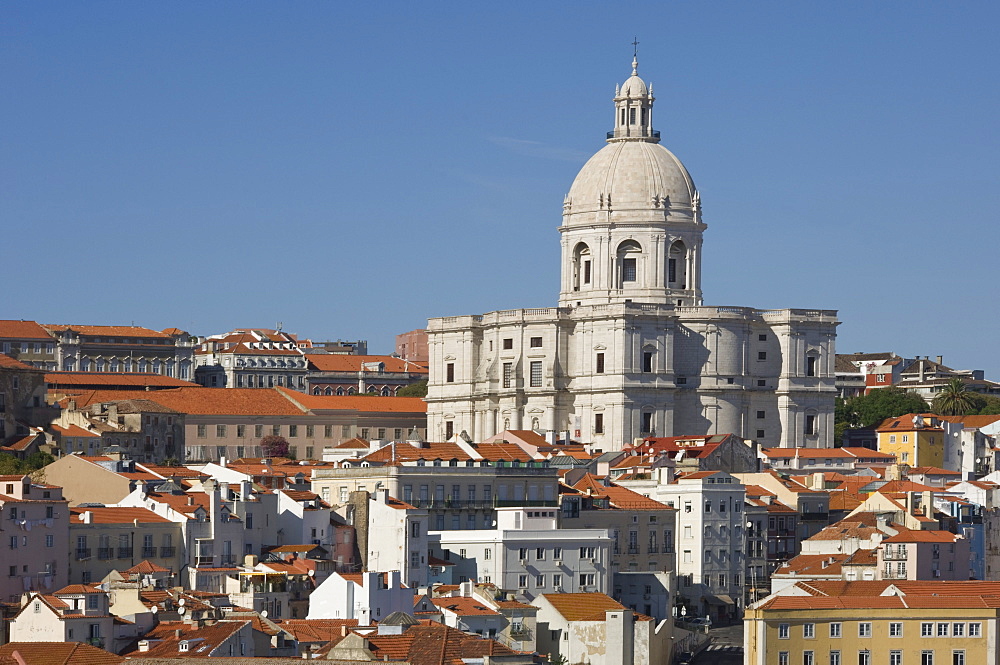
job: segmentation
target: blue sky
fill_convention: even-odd
[[[999,381],[997,255],[1000,200],[1000,95],[997,3],[545,2],[472,3],[224,2],[9,2],[1,10],[0,198],[6,265],[0,318],[184,328],[198,335],[276,323],[312,339],[368,339],[372,352],[390,352],[394,334],[423,326],[427,317],[556,305],[561,204],[575,174],[611,128],[613,87],[628,77],[633,35],[639,36],[640,74],[656,86],[656,123],[665,144],[686,164],[701,192],[706,223],[704,285],[707,304],[839,309],[838,350],[945,356],[946,365],[982,369]]]

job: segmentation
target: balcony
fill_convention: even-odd
[[[637,545],[629,545],[628,548],[628,554],[632,555],[639,554],[640,550],[639,546]]]
[[[223,567],[234,567],[236,564],[236,556],[232,554],[223,554],[220,558],[220,565]]]
[[[160,548],[160,556],[163,558],[167,558],[174,557],[176,553],[176,548],[171,546],[164,546]]]
[[[122,559],[129,559],[133,557],[133,548],[117,548],[117,558]]]
[[[650,544],[647,551],[650,554],[654,554],[659,553],[659,549],[658,545],[652,544]]]
[[[905,561],[907,558],[907,553],[905,549],[895,550],[897,549],[886,549],[883,553],[883,559],[887,561]]]
[[[829,514],[826,512],[804,512],[800,514],[799,521],[809,521],[828,522],[829,518]]]
[[[98,548],[98,555],[97,555],[99,559],[110,559],[114,558],[113,556],[113,552],[112,548]]]
[[[882,579],[891,580],[904,580],[908,579],[905,571],[892,571],[894,572],[887,571],[883,571]]]
[[[157,551],[155,547],[142,547],[142,558],[147,559],[156,557]]]
[[[77,560],[83,560],[90,559],[92,555],[92,550],[89,548],[78,548],[76,551],[76,556]]]

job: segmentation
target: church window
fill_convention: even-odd
[[[591,261],[586,259],[583,263],[583,284],[591,284]]]
[[[451,439],[454,434],[454,422],[449,420],[450,421],[445,421],[445,439]]]
[[[530,387],[542,387],[542,361],[534,361],[530,363]]]
[[[758,352],[758,359],[759,361],[763,361],[767,359],[767,354],[765,351],[762,351]]]
[[[643,352],[643,372],[653,372],[653,352],[649,351]]]
[[[513,338],[504,338],[503,341],[502,348],[505,350],[509,350],[513,349]]]
[[[594,432],[599,434],[604,432],[604,418],[602,412],[594,415]]]
[[[673,258],[668,259],[668,280],[672,283],[676,282],[676,275],[677,261]]]
[[[759,440],[760,439],[765,437],[765,430],[761,429],[757,429],[759,430],[756,430],[756,436]]]
[[[758,336],[758,340],[761,341],[767,341],[767,335],[765,334],[759,334]]]
[[[508,363],[503,363],[503,371],[502,382],[503,388],[510,388],[512,381],[512,363],[506,362]]]
[[[757,386],[760,387],[766,387],[766,380],[762,379],[758,379],[757,382]]]
[[[806,357],[806,375],[811,377],[816,376],[816,370],[818,357],[811,355]]]
[[[596,354],[596,365],[595,372],[599,374],[604,373],[605,369],[605,360],[604,353],[600,352]]]
[[[455,381],[454,363],[446,363],[446,382],[451,383]]]
[[[636,123],[636,109],[634,108],[630,108],[629,111],[629,124],[631,125],[635,125]]]
[[[543,345],[543,337],[530,337],[530,348],[541,348]]]
[[[622,278],[623,282],[634,282],[637,278],[636,258],[625,258],[622,262]]]
[[[816,415],[806,415],[805,422],[805,435],[816,435]]]
[[[641,433],[650,433],[652,430],[653,413],[649,412],[642,413]]]
[[[648,109],[643,108],[641,111],[641,124],[644,126],[648,124]]]
[[[735,381],[734,377],[727,377],[727,384],[731,385],[735,383]]]
[[[756,412],[756,416],[758,419],[762,419],[766,417],[766,412],[763,410],[759,410]]]
[[[675,383],[678,385],[686,385],[687,383],[687,378],[685,377],[677,377]]]

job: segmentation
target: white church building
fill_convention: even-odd
[[[685,166],[660,143],[660,133],[653,130],[653,91],[637,74],[634,60],[632,74],[614,94],[614,130],[607,135],[607,144],[582,167],[563,202],[559,307],[497,311],[482,314],[429,319],[428,438],[443,440],[465,431],[475,442],[508,429],[531,429],[548,434],[550,440],[570,438],[615,451],[638,437],[734,433],[768,447],[832,447],[833,432],[836,311],[807,309],[760,310],[750,307],[704,306],[701,283],[704,224],[699,194]]]

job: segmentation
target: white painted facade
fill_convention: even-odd
[[[379,490],[370,496],[368,504],[368,517],[367,560],[369,568],[376,570],[398,570],[403,572],[403,581],[410,587],[424,587],[429,584],[427,558],[428,544],[428,513],[426,509],[420,509],[389,499],[388,490]]]
[[[333,573],[313,591],[310,597],[308,619],[358,619],[360,626],[367,626],[397,611],[412,614],[414,604],[415,592],[413,588],[403,586],[399,570],[385,573],[367,572],[356,574]]]
[[[701,283],[703,230],[700,196],[683,164],[659,142],[659,133],[652,129],[653,94],[635,73],[615,95],[615,128],[605,145],[581,170],[563,204],[561,288],[558,307],[499,311],[480,315],[429,319],[428,437],[442,440],[464,431],[478,441],[510,428],[547,431],[552,439],[566,435],[614,450],[638,436],[734,433],[769,446],[832,447],[836,311],[803,309],[761,310],[752,308],[703,306]]]
[[[675,545],[675,573],[677,581],[676,593],[680,602],[697,616],[713,615],[720,611],[731,613],[736,609],[735,605],[712,605],[710,599],[728,596],[734,603],[743,597],[743,575],[745,571],[744,536],[746,517],[744,513],[745,488],[735,476],[724,472],[698,473],[692,478],[682,478],[672,483],[666,482],[671,469],[659,469],[659,477],[652,480],[622,481],[621,485],[676,508]]]
[[[481,583],[491,583],[508,592],[531,598],[543,593],[608,592],[611,540],[608,529],[560,529],[557,524],[558,508],[497,508],[497,528],[491,529],[434,531],[430,532],[430,550],[432,555],[455,563],[453,574],[458,581],[474,580]]]

